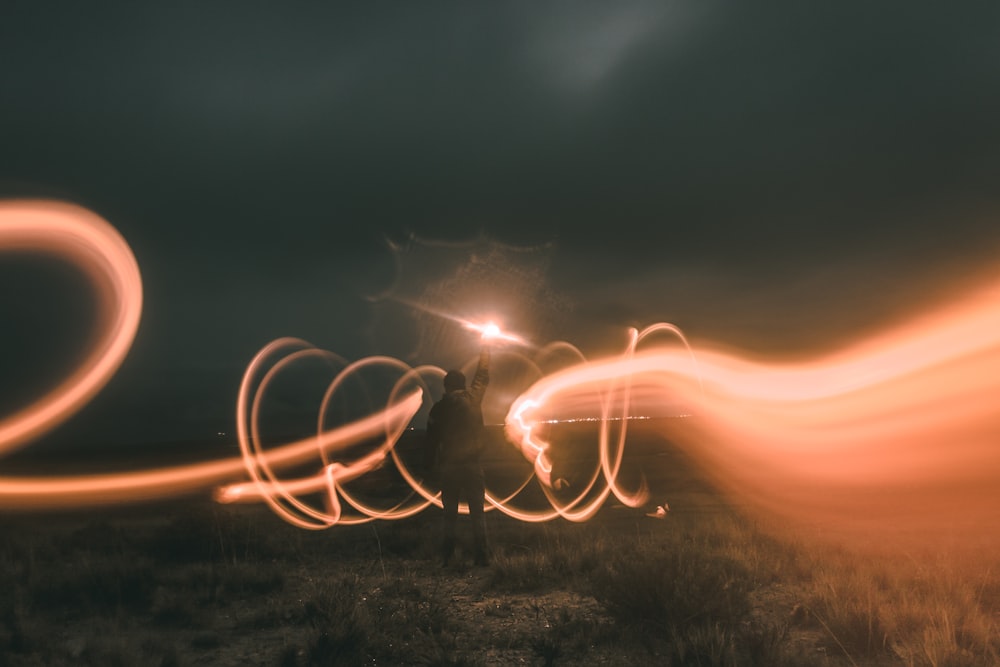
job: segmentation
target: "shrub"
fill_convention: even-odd
[[[55,568],[44,576],[40,576],[31,583],[30,595],[36,607],[55,611],[94,612],[113,614],[120,610],[139,611],[148,609],[155,584],[154,572],[150,564],[141,559],[104,557],[83,559],[69,567]]]
[[[735,625],[744,619],[750,608],[748,595],[750,588],[749,574],[740,563],[717,555],[702,553],[689,549],[660,551],[644,550],[618,556],[603,570],[596,571],[592,576],[591,593],[616,621],[659,628],[714,624]]]

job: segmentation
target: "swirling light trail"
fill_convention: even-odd
[[[753,509],[798,525],[819,523],[842,532],[892,527],[927,530],[958,530],[960,526],[990,534],[1000,522],[1000,283],[990,285],[959,302],[839,352],[811,362],[784,365],[756,363],[719,351],[699,351],[697,369],[682,351],[654,348],[608,359],[577,365],[543,378],[512,404],[507,423],[508,436],[535,465],[541,482],[550,484],[549,444],[536,434],[537,425],[550,416],[572,411],[606,415],[609,404],[624,414],[652,414],[669,401],[682,400],[695,418],[662,421],[664,436],[689,453],[732,495]],[[614,450],[602,443],[602,462],[613,486],[615,469],[605,465]],[[638,342],[648,330],[632,336]]]
[[[47,201],[28,200],[0,203],[0,249],[15,251],[47,252],[79,267],[90,278],[100,297],[99,325],[101,333],[87,357],[69,377],[38,400],[0,422],[0,452],[6,452],[57,426],[78,410],[109,380],[129,349],[137,329],[141,312],[142,292],[137,263],[125,240],[105,221],[91,211],[69,204]],[[385,435],[388,427],[394,427],[397,438],[400,424],[405,425],[419,408],[422,393],[412,391],[395,399],[385,410],[334,429],[321,431],[316,437],[289,443],[254,457],[231,457],[215,461],[135,472],[51,477],[0,477],[0,507],[17,508],[78,507],[164,498],[199,490],[234,479],[249,469],[253,477],[256,466],[275,467],[292,465],[329,452]],[[343,470],[330,466],[323,472],[327,479],[343,481],[366,472],[356,465]],[[375,456],[364,457],[370,468],[378,464]],[[256,369],[252,363],[248,375]]]
[[[363,475],[381,465],[422,403],[423,392],[418,388],[402,394],[403,383],[412,378],[408,366],[394,359],[383,357],[368,358],[349,365],[337,375],[329,385],[320,406],[316,438],[310,451],[325,463],[316,475],[290,482],[283,481],[273,472],[273,464],[282,462],[275,459],[273,451],[265,452],[261,444],[259,416],[261,402],[269,385],[280,371],[294,361],[306,357],[330,358],[332,354],[314,348],[301,340],[285,338],[273,342],[259,352],[248,367],[240,387],[237,409],[237,423],[239,443],[246,469],[252,482],[222,487],[215,495],[221,503],[263,499],[279,517],[299,527],[309,529],[324,529],[340,522],[349,523],[353,520],[343,520],[340,499],[344,492],[340,485]],[[354,438],[349,442],[340,435],[330,440],[330,432],[324,429],[326,413],[333,395],[347,379],[364,367],[377,365],[395,367],[403,376],[395,386],[386,408],[348,427],[367,439],[378,438],[381,442],[361,458],[348,464],[328,460],[328,452],[359,442],[362,438]],[[324,510],[317,509],[300,500],[300,494],[323,491],[327,506]],[[269,358],[281,353],[286,348],[294,351],[280,358],[266,373],[254,389],[255,380]],[[357,429],[358,424],[373,422],[378,423],[378,430]],[[398,518],[391,511],[380,518]]]
[[[571,361],[528,386],[511,404],[505,422],[506,435],[531,465],[530,475],[505,497],[487,492],[488,507],[525,521],[590,519],[611,495],[633,507],[647,501],[646,488],[624,489],[619,478],[630,420],[638,416],[671,416],[679,403],[692,418],[660,420],[664,437],[693,456],[722,488],[753,510],[799,525],[818,521],[840,529],[882,531],[891,526],[941,530],[963,526],[982,532],[1000,521],[1000,281],[946,307],[823,358],[792,364],[758,363],[723,351],[700,350],[696,360],[679,329],[665,323],[632,332],[623,355],[589,361],[570,343],[554,343],[536,352],[535,369],[561,356]],[[154,470],[81,476],[0,478],[0,507],[71,507],[162,498],[216,486],[219,502],[264,501],[286,521],[307,528],[410,516],[441,500],[405,464],[394,448],[404,430],[430,396],[428,379],[440,380],[443,370],[428,365],[413,369],[396,360],[380,357],[351,363],[330,383],[319,410],[316,435],[265,450],[260,443],[259,412],[268,385],[280,370],[298,359],[328,359],[332,356],[295,339],[281,339],[265,347],[249,365],[238,396],[237,425],[241,457]],[[138,266],[122,236],[94,213],[69,204],[35,201],[0,203],[0,248],[53,254],[83,269],[99,295],[99,337],[80,365],[58,386],[21,411],[0,421],[0,454],[23,445],[79,410],[111,377],[126,355],[137,329],[143,300]],[[599,464],[568,502],[551,458],[552,448],[584,444],[549,442],[541,425],[573,417],[598,421]],[[331,400],[349,378],[372,366],[392,370],[398,377],[386,403],[347,424],[326,428]],[[412,492],[388,508],[370,506],[344,485],[391,461]],[[548,509],[519,509],[513,502],[535,478],[550,504]],[[452,317],[489,339],[525,343],[490,323],[479,324]],[[275,471],[313,460],[321,463],[318,474],[283,481]],[[362,444],[370,447],[352,461],[337,461],[331,454]],[[651,343],[659,332],[680,338],[682,347]],[[319,493],[326,506],[316,509],[299,498]],[[266,372],[268,359],[285,354]]]
[[[112,226],[91,211],[71,204],[36,200],[0,201],[0,250],[41,252],[58,256],[82,270],[90,280],[99,298],[101,330],[89,353],[64,381],[21,411],[0,421],[0,455],[28,442],[63,422],[79,410],[105,385],[121,364],[136,334],[142,309],[142,288],[138,265],[126,242]]]
[[[198,491],[238,477],[246,472],[246,463],[242,457],[230,457],[216,461],[135,472],[38,478],[30,477],[0,477],[0,508],[76,508],[114,503],[162,499]],[[414,406],[412,396],[387,415],[379,414],[345,427],[324,433],[319,445],[327,449],[342,448],[383,434],[386,419],[399,420]],[[317,440],[310,437],[271,450],[266,454],[270,466],[291,465],[309,460],[316,455]]]

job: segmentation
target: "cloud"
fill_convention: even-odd
[[[692,7],[673,2],[672,3],[575,3],[571,12],[551,6],[533,14],[535,21],[528,33],[525,55],[529,62],[545,71],[556,88],[575,93],[591,93],[614,74],[636,50],[651,40],[675,42],[683,42],[697,14]]]

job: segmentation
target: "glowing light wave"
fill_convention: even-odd
[[[646,420],[661,425],[664,439],[688,452],[723,489],[748,509],[798,525],[820,523],[826,528],[880,535],[889,527],[996,532],[1000,515],[1000,285],[996,282],[953,304],[821,359],[791,364],[761,363],[717,350],[699,350],[696,359],[682,333],[668,323],[632,331],[624,354],[588,362],[569,342],[551,343],[525,361],[542,377],[517,391],[505,419],[505,433],[532,467],[506,496],[487,491],[487,506],[524,521],[587,520],[612,496],[633,508],[648,501],[647,488],[625,489],[619,479],[630,423],[640,417],[688,414],[686,419]],[[265,502],[284,520],[310,530],[376,519],[399,519],[441,503],[438,497],[404,462],[395,447],[407,426],[430,399],[429,382],[439,383],[444,370],[430,366],[412,368],[393,358],[373,357],[349,364],[333,377],[320,403],[315,436],[264,448],[259,415],[270,384],[292,364],[335,358],[297,339],[280,339],[264,347],[249,364],[239,391],[236,419],[241,456],[155,470],[81,476],[0,478],[0,507],[71,507],[162,498],[214,487],[219,502]],[[92,212],[69,204],[37,201],[0,202],[0,249],[50,253],[81,268],[99,295],[99,335],[81,363],[57,386],[28,407],[0,421],[0,454],[25,444],[68,418],[94,396],[120,366],[136,333],[143,303],[137,261],[118,232]],[[585,483],[570,490],[553,465],[552,448],[587,444],[548,442],[544,425],[568,419],[597,421],[599,462]],[[346,390],[346,382],[374,368],[391,371],[397,378],[385,401],[351,422],[330,427],[332,405]],[[388,506],[374,506],[352,490],[351,482],[392,463],[411,491]],[[536,480],[549,503],[549,508],[518,508],[517,497]],[[524,343],[493,324],[474,325],[455,317],[489,339]],[[319,472],[284,480],[277,472],[316,461]],[[661,333],[683,343],[654,344]],[[320,497],[321,508],[304,501],[309,495]]]
[[[821,525],[826,530],[875,533],[890,528],[931,531],[972,531],[996,538],[1000,513],[1000,282],[950,306],[824,358],[797,364],[756,363],[718,351],[699,350],[696,367],[684,351],[659,347],[639,351],[636,344],[656,328],[634,333],[626,355],[570,367],[541,379],[512,404],[507,423],[508,436],[535,465],[540,480],[550,485],[549,443],[535,433],[548,415],[589,409],[595,415],[656,413],[668,401],[681,400],[694,418],[662,421],[663,436],[698,460],[715,481],[749,509],[799,525]],[[610,423],[605,421],[601,430],[602,468],[614,489],[617,455],[625,436],[612,445],[607,442]]]
[[[141,314],[142,290],[137,263],[125,240],[105,221],[92,212],[74,205],[49,201],[28,200],[0,203],[0,250],[48,253],[79,267],[91,281],[99,297],[99,337],[80,365],[61,383],[38,400],[0,422],[0,453],[6,452],[50,430],[76,412],[104,386],[124,359],[135,335]],[[45,477],[0,477],[0,507],[27,508],[79,507],[164,498],[205,489],[239,477],[248,470],[258,486],[262,485],[258,471],[292,465],[376,437],[385,437],[389,447],[420,405],[420,391],[397,396],[385,410],[334,429],[322,430],[317,437],[289,443],[264,453],[250,453],[245,447],[245,433],[241,430],[242,457],[135,472]],[[375,454],[352,466],[327,465],[322,474],[332,487],[379,464]],[[221,496],[230,500],[240,495],[238,488],[219,491]],[[288,342],[283,340],[265,348],[259,357]],[[256,369],[252,362],[248,376]]]
[[[119,367],[130,347],[138,327],[142,306],[142,288],[138,266],[127,244],[114,228],[94,213],[75,205],[45,201],[26,200],[0,203],[0,250],[40,252],[54,255],[78,267],[90,280],[99,298],[101,330],[89,353],[74,371],[59,385],[21,411],[0,421],[0,455],[35,438],[69,418],[91,399],[107,382]]]
[[[262,448],[259,424],[260,405],[267,388],[278,372],[293,362],[306,357],[331,358],[331,353],[319,350],[300,340],[285,338],[273,342],[260,351],[248,367],[240,388],[237,412],[238,437],[244,463],[252,482],[222,487],[215,497],[221,502],[264,500],[280,518],[294,525],[308,529],[323,529],[339,523],[354,523],[375,518],[389,519],[406,517],[429,505],[430,499],[418,504],[416,509],[400,505],[388,511],[370,507],[352,497],[342,485],[371,471],[382,464],[421,405],[424,392],[419,386],[406,390],[406,383],[423,381],[406,364],[387,357],[372,357],[350,364],[333,379],[324,395],[319,412],[317,434],[312,443],[303,443],[302,450],[322,460],[324,464],[316,475],[285,482],[274,473],[274,464],[284,462]],[[333,432],[325,430],[326,414],[332,397],[351,375],[366,367],[376,365],[395,368],[401,376],[394,386],[387,406],[368,417]],[[379,442],[361,457],[350,463],[330,462],[329,453],[376,437]],[[300,500],[299,495],[323,491],[326,508],[318,509]],[[293,350],[273,364],[255,388],[255,378],[263,369],[268,358],[278,355],[285,349]],[[342,511],[341,496],[363,515],[361,519],[345,518]]]

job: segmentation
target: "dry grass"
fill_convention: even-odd
[[[1000,665],[1000,557],[987,550],[951,552],[944,547],[877,555],[774,538],[720,503],[707,507],[673,495],[673,512],[664,520],[649,519],[641,512],[608,505],[592,523],[522,524],[491,513],[488,524],[495,553],[490,569],[459,565],[443,571],[436,562],[436,515],[428,513],[407,521],[310,532],[294,530],[260,507],[217,507],[203,500],[87,516],[8,516],[0,524],[0,665],[258,665],[403,664],[446,665],[506,664],[703,665],[886,665],[954,667]]]
[[[1000,611],[990,593],[996,586],[992,573],[1000,562],[1000,557],[989,553],[915,557],[906,554],[863,558],[848,551],[816,557],[815,572],[806,590],[808,612],[827,631],[830,645],[853,657],[859,664],[869,660],[890,659],[903,665],[955,666],[1000,664]]]

